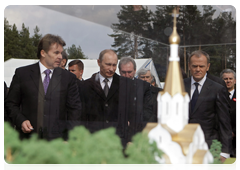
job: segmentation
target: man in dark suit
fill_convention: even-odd
[[[233,70],[229,69],[224,69],[220,74],[221,80],[222,78],[225,82],[229,93],[230,104],[231,110],[230,115],[231,119],[232,131],[232,148],[231,157],[236,157],[236,91],[235,87],[236,81],[236,74]]]
[[[17,68],[11,84],[7,99],[7,108],[10,117],[13,121],[20,133],[20,138],[29,138],[33,132],[39,133],[39,138],[50,140],[60,137],[66,140],[67,138],[67,131],[71,129],[76,125],[78,125],[80,116],[80,103],[78,89],[76,82],[76,76],[73,74],[59,67],[62,57],[63,47],[65,44],[61,37],[49,34],[47,34],[39,41],[37,56],[41,60],[37,63],[23,67]]]
[[[68,70],[74,74],[76,75],[77,79],[80,79],[78,80],[83,81],[82,74],[83,76],[84,66],[84,65],[82,61],[80,60],[72,60],[68,65]]]
[[[136,134],[138,132],[142,131],[145,126],[147,122],[154,122],[155,120],[155,115],[153,115],[152,108],[152,98],[151,93],[150,84],[144,81],[134,78],[134,76],[136,72],[136,64],[134,60],[130,57],[122,57],[120,60],[118,67],[119,68],[119,72],[122,77],[127,77],[126,83],[124,88],[125,88],[127,92],[125,98],[127,98],[125,105],[127,112],[128,110],[127,116],[128,114],[128,141],[131,141],[132,136]]]
[[[82,108],[82,112],[84,112],[83,108],[84,109],[85,108],[84,105],[85,104],[83,96],[84,90],[83,83],[84,85],[84,79],[82,77],[84,69],[84,65],[82,61],[78,59],[76,60],[72,60],[72,61],[68,63],[68,71],[69,71],[74,74],[75,74],[77,79],[79,80],[77,82],[79,93],[80,98],[82,107],[80,108]]]
[[[190,78],[184,79],[185,88],[189,95],[191,99],[189,110],[189,123],[198,123],[200,124],[205,136],[205,139],[210,149],[210,147],[214,138],[220,141],[222,145],[221,161],[224,162],[226,158],[228,158],[230,153],[232,133],[232,130],[230,122],[230,116],[229,114],[230,108],[228,100],[226,96],[226,88],[218,83],[215,82],[206,77],[206,73],[209,69],[210,65],[210,60],[209,56],[206,52],[199,50],[192,53],[189,58],[189,69],[192,75]],[[218,123],[218,129],[216,129],[216,123]],[[218,121],[216,121],[216,116],[218,117]]]
[[[157,100],[158,92],[163,90],[163,89],[152,85],[153,76],[149,68],[144,68],[138,71],[138,78],[151,84],[150,88],[151,90],[152,99],[153,111],[153,115],[151,121],[153,122],[157,122],[157,104],[158,104]],[[156,86],[156,83],[155,84]]]
[[[125,130],[123,129],[127,126],[127,122],[124,118],[125,116],[125,112],[122,112],[120,104],[122,101],[126,101],[120,96],[120,91],[123,90],[122,82],[120,76],[115,73],[118,61],[118,58],[115,52],[112,50],[107,49],[102,51],[99,55],[99,59],[97,60],[100,70],[99,72],[92,75],[92,77],[84,81],[84,102],[85,104],[84,113],[82,116],[81,121],[90,132],[93,133],[99,130],[107,128],[112,127],[116,128],[116,133],[121,139],[121,141],[124,147],[126,146]]]

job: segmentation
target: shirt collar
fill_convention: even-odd
[[[43,74],[46,69],[47,71],[47,68],[40,62],[42,61],[39,61],[40,73]],[[54,69],[50,69],[51,71],[52,74],[54,70]]]
[[[235,89],[232,90],[228,93],[231,93],[231,98],[233,96]]]
[[[99,71],[99,74],[100,82],[103,82],[105,78],[106,77],[103,77],[100,73]],[[113,77],[107,78],[109,81],[110,82],[112,82]]]
[[[198,82],[202,87],[203,85],[206,80],[206,73],[205,76]],[[196,82],[193,78],[193,76],[191,76],[191,85],[194,85],[195,81]]]

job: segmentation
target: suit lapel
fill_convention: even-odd
[[[93,74],[90,80],[91,83],[89,84],[92,89],[94,89],[93,91],[97,93],[103,100],[106,100],[106,97],[102,88],[100,84],[100,82],[99,73],[94,73],[96,74]]]
[[[41,80],[41,75],[39,65],[39,63],[35,63],[37,64],[34,64],[32,68],[31,67],[30,76],[32,79],[36,88],[42,96],[45,96],[43,88],[41,88],[39,87],[40,83],[39,83],[42,79]],[[40,90],[41,89],[43,90]]]
[[[207,78],[204,84],[203,85],[203,86],[200,93],[196,104],[192,113],[193,115],[194,113],[205,99],[206,95],[207,97],[210,92],[210,86],[213,84],[207,80],[209,79]]]
[[[60,85],[62,71],[64,71],[60,68],[55,68],[53,72],[53,74],[49,83],[49,84],[46,95],[50,95],[58,85]]]
[[[185,89],[187,93],[188,93],[190,98],[191,98],[191,79],[189,78],[185,80],[186,84],[185,82]]]
[[[110,88],[109,91],[107,98],[108,101],[115,93],[119,88],[119,78],[117,74],[115,73],[113,77],[113,80]]]

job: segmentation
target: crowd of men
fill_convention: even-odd
[[[64,40],[59,36],[47,34],[39,42],[37,55],[39,62],[28,66],[17,68],[14,75],[8,92],[5,88],[5,109],[4,120],[11,122],[12,126],[18,130],[21,139],[30,138],[32,133],[37,133],[40,139],[50,140],[60,137],[67,141],[68,137],[68,131],[77,126],[83,125],[92,133],[105,128],[112,127],[116,128],[116,133],[120,138],[124,149],[131,140],[132,136],[138,132],[141,132],[148,122],[157,122],[157,98],[158,92],[164,90],[156,86],[156,80],[149,69],[143,69],[138,72],[137,78],[135,77],[136,71],[136,62],[130,57],[122,57],[118,65],[118,56],[114,51],[109,49],[101,51],[97,61],[99,68],[99,72],[93,74],[90,78],[83,80],[84,65],[81,60],[74,60],[68,63],[68,70],[65,69],[68,60],[67,55],[63,48],[65,44]],[[207,144],[210,148],[213,138],[219,140],[222,144],[221,160],[223,161],[230,156],[236,157],[236,89],[235,91],[236,77],[235,72],[229,69],[224,70],[221,74],[221,79],[208,73],[210,66],[210,56],[202,50],[193,52],[189,58],[189,69],[191,73],[191,77],[184,79],[185,88],[191,99],[189,106],[189,123],[199,123],[203,130]],[[120,75],[116,74],[117,64]]]

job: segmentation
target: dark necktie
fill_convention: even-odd
[[[106,77],[104,80],[105,84],[104,89],[105,96],[107,97],[109,90],[108,81],[109,81]]]
[[[198,87],[199,83],[195,82],[194,85],[195,83],[196,88],[193,94],[191,102],[191,111],[193,111],[199,95]]]
[[[50,80],[50,76],[51,70],[48,69],[43,72],[46,74],[46,75],[44,79],[43,84],[45,93],[46,95],[47,90]]]

